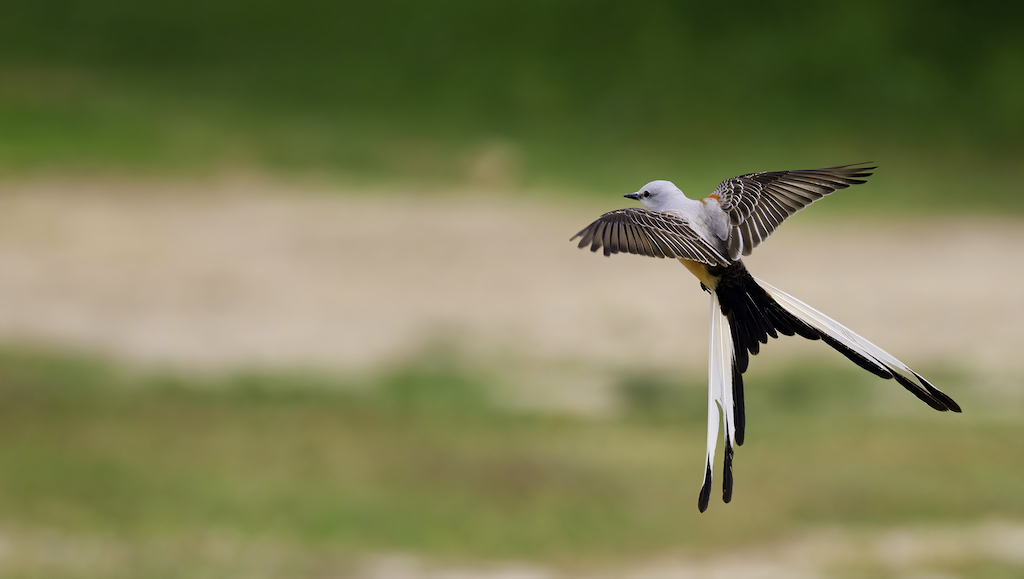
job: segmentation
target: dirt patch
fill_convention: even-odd
[[[34,182],[5,184],[0,206],[0,337],[10,341],[33,340],[103,351],[132,360],[211,368],[259,365],[313,365],[345,369],[370,368],[415,350],[436,333],[448,333],[479,356],[510,354],[534,360],[575,360],[607,367],[652,364],[704,371],[708,302],[695,280],[675,262],[630,256],[606,258],[576,249],[568,238],[603,210],[616,207],[623,200],[609,197],[606,207],[552,203],[538,197],[471,195],[447,197],[297,189],[244,180],[209,184],[149,184],[114,182]],[[1024,342],[1024,251],[1024,230],[1019,222],[988,219],[875,223],[857,217],[843,223],[818,221],[809,211],[796,217],[746,261],[754,274],[809,302],[915,366],[945,360],[978,371],[1021,369],[1018,346]],[[781,360],[821,346],[792,340],[769,346],[770,357]]]

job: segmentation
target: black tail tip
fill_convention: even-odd
[[[710,463],[708,463],[706,467],[706,471],[703,484],[698,499],[698,508],[701,513],[705,512],[708,507],[710,498],[712,477],[712,472]]]
[[[941,404],[945,406],[944,410],[948,410],[957,413],[961,413],[962,411],[960,407],[952,398],[936,388],[929,381],[925,379],[918,373],[911,370],[911,371],[921,384],[923,384],[931,395],[938,400]]]
[[[733,456],[734,452],[732,446],[727,444],[725,455],[723,474],[723,502],[728,503],[731,501],[733,492],[733,474],[732,470]]]

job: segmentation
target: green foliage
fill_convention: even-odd
[[[854,367],[840,366],[809,361],[808,363],[787,367],[767,375],[755,371],[747,375],[746,399],[755,407],[764,408],[767,415],[785,415],[787,420],[796,415],[813,416],[819,414],[862,414],[869,408],[874,394],[882,387],[900,387],[893,382],[884,383],[872,376]]]
[[[493,382],[484,376],[467,373],[454,359],[428,359],[425,363],[399,368],[385,374],[379,384],[380,394],[385,402],[399,409],[419,413],[461,413],[486,411],[489,406],[489,395],[488,384]]]
[[[5,4],[0,34],[0,171],[13,172],[61,169],[208,171],[235,165],[318,172],[350,178],[450,183],[478,180],[516,185],[557,184],[602,190],[628,188],[655,173],[709,189],[720,179],[739,171],[874,160],[893,179],[884,194],[890,203],[1021,208],[1009,184],[1019,181],[1024,129],[1024,50],[1018,40],[1024,21],[1021,8],[1001,2],[860,2],[854,5],[804,2],[717,4],[649,0],[641,2],[451,2],[187,1],[168,4],[123,0],[96,2],[11,0]],[[480,161],[495,145],[510,153],[502,165],[481,172]]]
[[[745,375],[745,400],[751,407],[759,409],[758,413],[788,421],[798,414],[804,416],[863,413],[867,410],[879,386],[878,380],[854,368],[840,367],[809,361],[804,364],[783,368],[771,373],[752,371]],[[628,416],[656,422],[692,422],[702,420],[707,414],[707,387],[705,382],[693,382],[693,376],[682,377],[654,371],[627,373],[618,383],[618,394]]]
[[[571,561],[581,557],[609,559],[675,548],[702,555],[800,532],[805,526],[870,525],[972,521],[989,516],[1024,518],[1021,462],[1004,459],[1024,453],[1019,424],[935,413],[919,404],[899,416],[873,412],[877,391],[841,371],[818,365],[760,374],[748,382],[748,442],[736,451],[736,496],[729,506],[716,501],[707,514],[696,513],[696,496],[703,458],[706,401],[696,382],[676,388],[669,374],[628,374],[621,383],[627,411],[622,418],[597,419],[509,410],[492,402],[493,378],[453,358],[428,357],[357,381],[313,373],[249,373],[201,379],[178,374],[141,374],[89,359],[6,350],[0,356],[0,514],[6,527],[120,540],[137,559],[138,569],[151,569],[152,544],[188,545],[195,537],[224,534],[243,541],[286,545],[343,558],[385,550],[455,558],[487,557]],[[187,569],[187,548],[172,559],[171,569]],[[948,390],[962,402],[965,389],[951,383]]]
[[[655,422],[696,422],[707,415],[706,385],[702,383],[684,382],[680,377],[652,371],[628,373],[618,382],[618,394],[627,416]]]

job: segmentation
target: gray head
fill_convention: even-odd
[[[637,192],[624,195],[624,197],[631,199],[638,200],[648,209],[655,210],[661,210],[676,203],[681,199],[685,199],[685,195],[672,182],[664,180],[656,180],[648,183]]]

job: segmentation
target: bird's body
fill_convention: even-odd
[[[572,238],[582,237],[579,247],[590,245],[593,252],[603,248],[605,256],[621,252],[678,259],[711,295],[711,321],[709,355],[709,400],[707,461],[698,506],[702,512],[708,506],[713,460],[719,431],[719,407],[724,424],[726,449],[723,473],[723,500],[731,500],[733,443],[742,445],[745,433],[745,412],[742,377],[751,356],[758,353],[760,345],[781,334],[822,340],[861,367],[883,378],[893,379],[938,411],[961,411],[954,401],[897,359],[820,312],[750,275],[741,259],[766,239],[786,218],[829,193],[863,182],[873,167],[854,165],[822,169],[755,173],[724,180],[710,195],[700,200],[688,199],[671,181],[653,181],[625,197],[641,201],[645,208],[629,208],[607,212]]]

